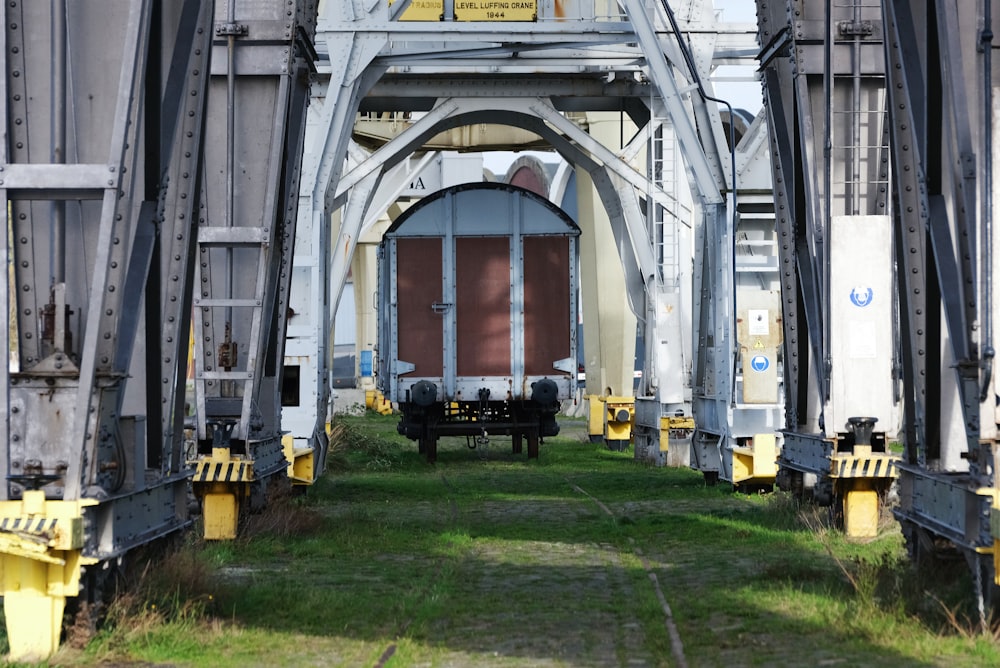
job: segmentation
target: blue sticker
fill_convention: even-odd
[[[757,372],[764,372],[769,368],[770,364],[768,357],[764,355],[754,355],[750,361],[750,365],[753,370]]]
[[[853,288],[850,294],[850,299],[853,304],[859,307],[865,307],[869,305],[873,298],[873,292],[872,288],[864,286],[858,286]]]

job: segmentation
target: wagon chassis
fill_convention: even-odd
[[[400,434],[418,442],[418,452],[426,457],[429,463],[436,461],[438,439],[448,436],[472,436],[476,439],[470,442],[470,448],[485,445],[492,436],[510,436],[512,440],[512,453],[517,454],[523,453],[523,441],[527,440],[527,453],[529,460],[539,456],[539,446],[545,436],[556,436],[560,430],[555,418],[559,408],[558,402],[547,406],[534,401],[485,401],[457,401],[446,404],[437,403],[427,407],[411,403],[400,404],[402,416],[397,428]]]

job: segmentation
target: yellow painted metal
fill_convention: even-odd
[[[4,609],[10,646],[10,658],[17,661],[35,662],[45,660],[58,649],[61,630],[62,617],[65,606],[65,595],[49,595],[48,588],[50,565],[30,558],[3,555]]]
[[[994,581],[995,585],[1000,586],[1000,539],[994,538],[993,547],[994,575]]]
[[[218,481],[235,483],[240,482],[250,482],[254,481],[253,460],[243,456],[230,454],[229,448],[213,448],[211,456],[202,456],[195,460],[187,463],[195,467],[195,474],[192,481],[195,485],[195,492],[199,483],[210,483]]]
[[[695,421],[693,417],[685,416],[669,416],[660,418],[660,436],[659,451],[664,452],[669,451],[669,442],[672,434],[678,438],[686,437],[695,427]]]
[[[537,4],[535,0],[454,0],[454,15],[456,21],[485,21],[489,22],[498,21],[535,21],[537,17]]]
[[[732,476],[732,483],[737,484],[749,481],[762,484],[773,483],[777,472],[777,442],[775,434],[765,433],[754,435],[749,445],[733,447]]]
[[[991,533],[993,540],[992,549],[994,565],[994,581],[997,586],[1000,586],[1000,489],[994,488],[983,489],[979,490],[979,494],[984,494],[990,496],[992,500],[991,507],[990,523]]]
[[[871,479],[857,478],[841,483],[848,488],[841,495],[843,506],[844,529],[846,536],[854,538],[868,538],[877,536],[879,519],[879,498]]]
[[[390,415],[393,411],[391,402],[378,390],[365,390],[365,396],[366,408],[382,415]]]
[[[896,477],[896,465],[901,459],[898,454],[872,452],[870,445],[855,445],[850,453],[836,451],[831,458],[831,477],[834,481],[836,496],[842,505],[845,534],[850,537],[861,538],[877,536],[880,507],[879,488]]]
[[[626,446],[631,441],[634,418],[635,401],[634,397],[614,396],[607,396],[605,400],[604,439],[609,445]]]
[[[409,7],[403,13],[399,20],[408,21],[438,21],[442,20],[444,11],[444,0],[411,0]],[[389,5],[393,5],[393,0],[389,0]]]
[[[295,447],[294,440],[291,434],[284,434],[282,438],[283,452],[288,463],[287,476],[293,485],[311,485],[315,482],[314,459],[314,450],[310,447]]]
[[[230,540],[236,537],[237,526],[243,500],[249,496],[251,483],[254,479],[253,459],[238,455],[232,455],[229,448],[213,448],[211,456],[202,456],[190,463],[195,466],[195,474],[192,480],[192,490],[202,503],[204,534],[205,540]]]
[[[900,455],[889,453],[872,453],[870,446],[855,446],[852,453],[835,453],[831,458],[831,478],[896,478],[895,466],[900,460]]]
[[[604,437],[604,397],[597,395],[590,395],[586,397],[589,402],[588,425],[588,434],[591,442],[599,442]]]
[[[79,595],[81,566],[98,561],[83,556],[83,508],[98,503],[94,500],[63,501],[46,499],[43,490],[28,490],[20,501],[0,502],[0,573],[10,654],[9,658],[16,661],[42,661],[58,649],[66,597]]]
[[[204,539],[209,540],[232,540],[236,538],[240,509],[240,500],[246,494],[241,491],[233,488],[237,486],[224,483],[213,483],[210,490],[202,493],[202,507],[204,527]]]

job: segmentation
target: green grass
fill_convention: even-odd
[[[684,469],[653,469],[579,438],[580,425],[565,420],[564,437],[546,439],[537,462],[510,454],[509,441],[494,439],[485,458],[458,439],[442,442],[436,466],[426,465],[413,444],[395,434],[395,417],[340,418],[332,469],[303,497],[281,499],[252,521],[239,541],[207,544],[192,538],[117,603],[104,630],[82,651],[62,650],[52,663],[67,666],[132,661],[198,666],[295,665],[420,665],[575,666],[624,665],[634,658],[652,666],[671,664],[671,643],[651,574],[670,606],[690,666],[799,665],[971,666],[1000,664],[1000,649],[992,637],[975,632],[968,574],[960,563],[929,574],[912,571],[898,529],[890,521],[875,541],[853,542],[825,526],[825,513],[797,503],[785,494],[741,496],[725,484],[707,488],[700,473]]]

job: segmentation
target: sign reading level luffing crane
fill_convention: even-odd
[[[455,0],[455,19],[461,21],[534,21],[537,15],[537,9],[535,1],[513,0]]]
[[[450,20],[470,22],[476,21],[491,22],[528,22],[537,20],[538,9],[536,0],[454,0],[453,5],[453,15],[445,16],[446,9],[444,0],[412,0],[399,19],[403,21],[431,21]],[[389,5],[395,4],[390,0]]]

